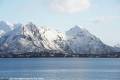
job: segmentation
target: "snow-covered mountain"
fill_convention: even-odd
[[[111,51],[109,46],[105,45],[101,40],[90,33],[85,29],[80,28],[79,26],[76,26],[70,29],[70,30],[66,32],[68,43],[74,54],[75,53],[83,53],[81,54],[88,53],[95,54],[98,53],[96,54],[105,53],[109,53]]]
[[[120,52],[120,44],[119,43],[117,44],[113,47],[114,52]]]
[[[120,44],[119,43],[114,46],[115,47],[116,47],[120,48]]]
[[[64,44],[65,43],[61,41],[64,41],[64,34],[60,32],[57,32],[57,31],[46,28],[41,28],[35,27],[37,26],[32,23],[29,23],[25,25],[20,25],[18,26],[13,30],[7,33],[2,37],[0,43],[1,41],[1,50],[3,51],[18,52],[38,52],[46,50],[57,50],[62,51],[64,50],[60,47],[64,47],[60,45]]]
[[[8,23],[10,22],[0,21],[0,37],[6,33],[14,29],[14,24]]]
[[[9,31],[3,36],[1,37],[0,42],[0,50],[4,52],[4,51],[9,52],[35,52],[48,51],[50,50],[64,52],[71,53],[88,54],[98,54],[107,53],[111,52],[111,48],[103,43],[102,41],[90,33],[86,30],[81,28],[78,26],[76,26],[72,28],[64,33],[51,29],[37,26],[31,22],[25,25],[20,24],[14,25],[16,26],[13,30]]]

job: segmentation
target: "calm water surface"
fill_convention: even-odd
[[[107,59],[87,58],[52,58],[32,58],[28,59],[22,58],[24,59],[0,59],[0,77],[13,78],[31,78],[31,79],[32,80],[32,78],[37,78],[40,80],[120,80],[120,59]]]

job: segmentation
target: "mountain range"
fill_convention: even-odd
[[[117,51],[120,48],[115,48],[105,44],[98,38],[92,34],[87,30],[79,27],[80,26],[75,26],[69,30],[65,32],[60,32],[56,30],[44,27],[41,27],[37,26],[31,22],[24,25],[25,24],[12,24],[4,21],[0,21],[0,52],[12,52],[16,54],[20,53],[31,52],[36,52],[51,51],[55,52],[54,51],[66,53],[70,53],[75,54],[75,53],[80,54],[106,54]]]

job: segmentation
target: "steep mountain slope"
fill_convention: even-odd
[[[83,54],[87,53],[96,54],[97,53],[98,54],[103,53],[101,54],[108,53],[112,50],[110,50],[110,47],[109,47],[103,43],[102,42],[102,41],[90,33],[85,29],[80,28],[79,26],[76,26],[70,29],[70,30],[66,32],[68,43],[74,54],[75,53],[79,53]]]
[[[36,46],[36,43],[34,43],[34,40],[33,40],[35,36],[39,37],[35,40],[37,42],[39,38],[40,40],[41,38],[39,34],[39,31],[38,31],[36,26],[32,24],[28,24],[26,25],[25,26],[23,25],[18,26],[12,31],[11,31],[4,36],[3,37],[1,40],[2,49],[4,49],[2,50],[6,49],[6,51],[15,52],[24,52],[28,51],[26,52],[30,51],[30,52],[34,50],[32,49],[36,49],[35,46],[38,47],[42,48],[42,45],[39,43],[38,42]],[[39,44],[39,47],[38,45]]]
[[[104,44],[101,40],[97,38],[93,35],[88,32],[87,30],[83,29],[79,28],[81,27],[76,26],[72,28],[68,31],[65,33],[60,32],[52,29],[41,27],[39,27],[32,23],[29,23],[25,25],[19,24],[14,25],[15,27],[16,28],[12,30],[7,32],[4,36],[1,37],[0,42],[0,51],[5,52],[12,52],[16,53],[33,52],[49,51],[56,51],[66,53],[64,52],[71,53],[88,54],[98,54],[109,53],[111,51],[110,47]]]
[[[13,30],[14,26],[14,25],[8,22],[2,21],[0,21],[0,37],[6,33],[12,30]]]
[[[61,50],[60,46],[57,45],[62,44],[63,34],[54,30],[51,30],[47,28],[40,28],[36,27],[33,23],[29,23],[25,25],[20,25],[16,27],[13,31],[11,31],[1,38],[0,45],[1,43],[1,49],[2,51],[15,52],[39,52],[47,50],[57,50],[62,51],[62,48]],[[58,41],[59,39],[59,43]]]
[[[116,47],[120,48],[120,44],[119,43],[114,46],[115,47]]]
[[[120,44],[116,44],[113,48],[113,52],[120,52]]]

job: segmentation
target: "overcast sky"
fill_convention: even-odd
[[[74,26],[74,25],[78,25],[89,30],[90,32],[98,37],[104,42],[107,44],[112,45],[119,43],[120,43],[120,0],[0,0],[0,20],[3,20],[8,21],[14,23],[26,23],[31,21],[36,24],[39,25],[43,26],[45,25],[51,28],[57,29],[61,31],[65,31]]]

